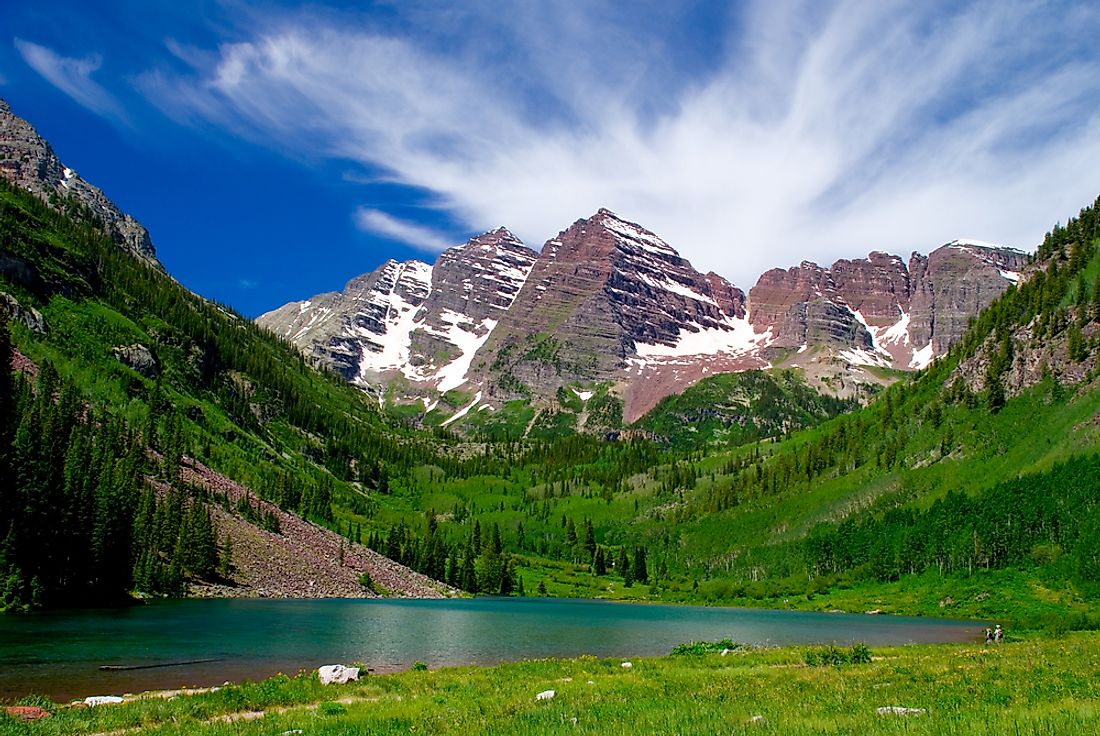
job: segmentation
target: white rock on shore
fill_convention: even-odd
[[[318,670],[318,677],[322,685],[337,684],[343,684],[353,681],[357,681],[359,677],[360,668],[356,667],[347,667],[341,664],[321,666]]]

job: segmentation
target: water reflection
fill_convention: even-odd
[[[681,641],[725,639],[755,644],[864,643],[879,645],[963,640],[975,637],[980,626],[972,622],[897,617],[614,603],[580,600],[479,598],[448,601],[276,600],[202,600],[162,602],[125,610],[74,611],[0,618],[0,697],[10,698],[38,692],[60,697],[190,685],[218,684],[227,679],[256,678],[333,662],[363,662],[377,672],[406,668],[418,659],[437,666],[587,654],[628,657],[666,654]],[[168,665],[144,670],[103,672],[101,665],[131,666]]]

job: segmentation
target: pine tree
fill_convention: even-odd
[[[598,576],[603,576],[607,574],[606,560],[603,547],[597,546],[593,559],[593,573]]]
[[[636,580],[642,583],[647,583],[649,578],[648,573],[646,547],[640,546],[635,549],[633,565],[631,565],[631,570]]]
[[[590,519],[585,519],[584,532],[584,547],[589,558],[593,557],[596,551],[596,542],[594,532],[593,525]]]

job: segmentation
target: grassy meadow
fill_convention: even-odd
[[[78,709],[55,707],[51,718],[25,723],[0,715],[0,734],[82,735],[93,734],[411,734],[697,734],[736,733],[773,734],[1086,734],[1100,730],[1100,635],[1075,632],[1063,637],[1011,638],[1002,645],[925,645],[872,649],[870,663],[809,666],[806,647],[675,656],[635,660],[625,669],[621,660],[592,658],[528,661],[486,668],[464,667],[369,677],[347,685],[321,686],[313,673],[225,687],[215,692],[166,698],[143,698],[120,705]],[[896,707],[921,710],[908,715],[880,714],[878,708]],[[554,697],[538,700],[536,694],[553,689]]]

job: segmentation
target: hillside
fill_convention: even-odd
[[[179,593],[190,580],[234,581],[234,571],[245,571],[244,557],[217,570],[232,529],[242,529],[241,509],[211,515],[206,491],[180,474],[180,459],[192,456],[250,488],[256,497],[325,526],[335,526],[333,503],[366,511],[371,505],[365,489],[384,475],[379,469],[432,455],[428,444],[392,426],[359,393],[334,376],[316,373],[296,352],[242,318],[185,290],[148,259],[116,245],[96,214],[71,198],[57,208],[0,180],[1,291],[18,355],[5,357],[0,511],[2,608],[117,600],[125,591]],[[348,556],[359,568],[391,577],[390,589],[427,590],[411,571],[384,567],[365,550]],[[305,590],[307,580],[294,573],[283,584]],[[314,537],[323,541],[330,533],[317,527]]]
[[[721,374],[704,379],[678,394],[666,398],[633,425],[669,442],[676,447],[688,449],[710,445],[736,447],[810,427],[858,407],[856,401],[838,399],[819,392],[810,386],[797,370],[776,370]]]

